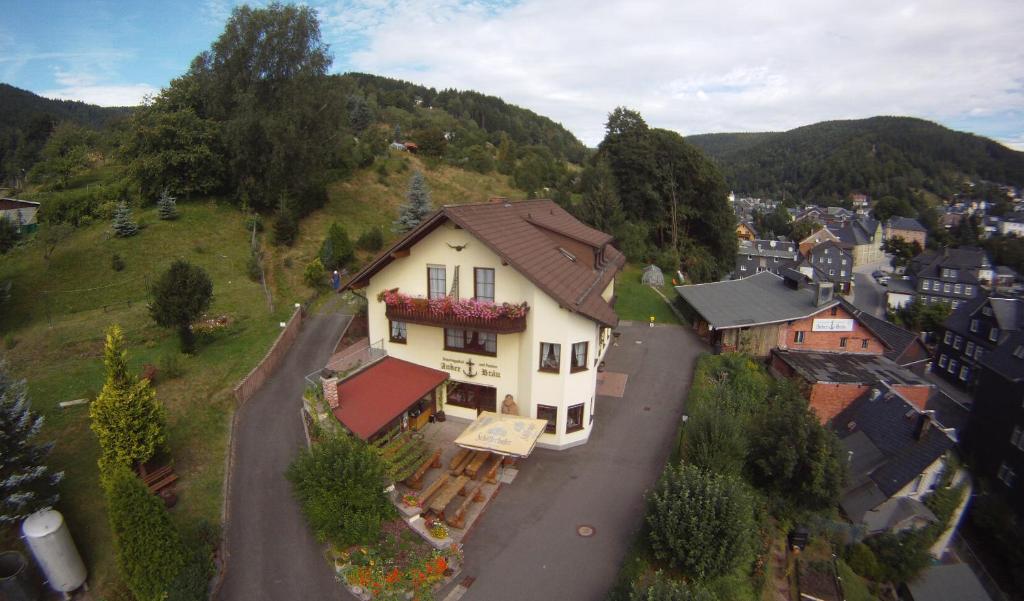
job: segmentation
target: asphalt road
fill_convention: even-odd
[[[880,286],[870,274],[877,269],[888,272],[892,269],[887,260],[885,262],[860,266],[854,269],[854,299],[853,304],[860,309],[867,311],[880,318],[885,318],[886,304],[886,287]]]
[[[323,554],[323,547],[315,541],[293,497],[283,472],[305,443],[299,412],[305,376],[323,366],[333,350],[344,324],[350,317],[334,312],[307,317],[299,335],[277,373],[239,410],[235,432],[233,469],[230,475],[226,532],[226,574],[217,598],[223,601],[279,601],[305,599],[328,600],[349,598],[335,578]]]
[[[644,325],[618,327],[622,334],[619,347],[611,347],[606,360],[608,370],[630,374],[624,398],[597,397],[594,428],[588,444],[565,451],[536,450],[522,465],[515,481],[503,487],[465,542],[466,563],[462,575],[476,578],[462,600],[467,601],[603,601],[615,580],[623,558],[642,523],[645,510],[644,492],[655,483],[672,448],[697,354],[709,349],[687,328],[678,326],[648,327]],[[590,525],[597,533],[586,539],[576,533],[579,525]]]

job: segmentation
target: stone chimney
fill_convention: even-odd
[[[932,427],[933,423],[933,417],[934,411],[926,410],[919,414],[917,423],[914,432],[914,438],[919,441],[924,438]]]
[[[338,391],[338,377],[332,377],[330,378],[321,378],[324,398],[331,410],[337,409],[340,405],[340,401]]]

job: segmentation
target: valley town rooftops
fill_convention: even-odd
[[[681,286],[675,287],[679,294],[713,329],[724,329],[776,323],[804,318],[839,304],[839,300],[833,300],[816,307],[816,292],[812,287],[795,290],[787,285],[782,277],[766,271],[745,278],[711,283]]]
[[[613,308],[600,295],[625,263],[625,256],[611,245],[612,236],[584,225],[551,200],[510,201],[496,198],[491,202],[443,206],[421,224],[379,255],[354,277],[347,287],[360,288],[367,286],[371,277],[441,224],[449,221],[471,233],[502,259],[565,308],[585,316],[605,326],[616,327],[618,318]],[[566,238],[590,246],[594,256],[574,258],[562,250],[559,238]]]

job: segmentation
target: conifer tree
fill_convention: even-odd
[[[157,202],[159,218],[163,220],[172,220],[177,218],[176,198],[170,195],[166,187],[162,192]]]
[[[138,225],[133,221],[131,210],[125,201],[120,201],[117,205],[113,217],[113,230],[118,237],[129,237],[135,235],[138,231]]]
[[[407,194],[407,203],[401,207],[399,217],[394,223],[394,231],[401,233],[407,232],[418,226],[433,210],[429,189],[421,172],[417,171],[412,176]]]
[[[398,143],[402,143],[402,130],[400,124],[396,124],[393,135],[393,142]]]
[[[31,411],[24,381],[13,381],[8,372],[6,363],[0,360],[0,526],[15,524],[34,512],[51,507],[60,499],[56,487],[63,477],[63,472],[52,472],[43,462],[53,446],[52,442],[38,444],[33,441],[42,427],[44,418]]]
[[[121,328],[115,324],[107,332],[104,353],[104,362],[106,370],[106,381],[100,393],[90,406],[91,427],[98,437],[101,451],[100,467],[119,465],[130,467],[149,460],[166,441],[164,426],[164,412],[149,381],[130,374],[127,365],[127,353]]]

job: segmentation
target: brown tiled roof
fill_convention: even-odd
[[[38,208],[40,203],[36,202],[8,198],[0,198],[0,210],[11,210],[33,208]]]
[[[551,200],[510,201],[445,206],[372,261],[350,281],[349,287],[357,288],[366,286],[369,279],[392,260],[392,253],[413,245],[446,220],[450,220],[479,239],[501,258],[564,307],[610,327],[617,325],[618,318],[611,306],[601,298],[601,293],[625,263],[625,257],[610,244],[605,247],[605,263],[595,269],[589,266],[589,260],[572,260],[560,250],[557,240],[549,235],[549,231],[583,242],[598,249],[611,240],[611,236],[584,225]]]

